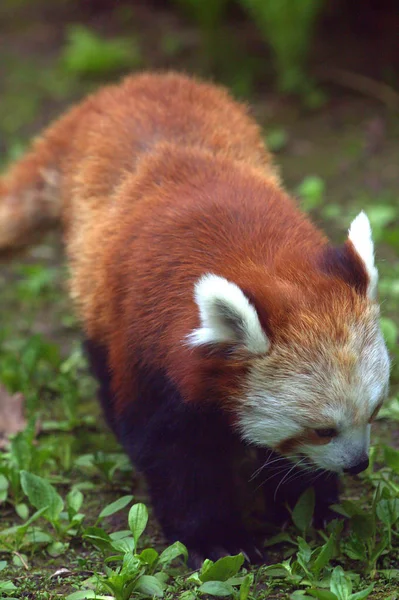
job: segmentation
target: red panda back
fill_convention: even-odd
[[[160,75],[144,75],[128,78],[120,85],[105,88],[87,100],[84,116],[71,143],[71,148],[64,162],[62,193],[63,197],[66,246],[71,266],[71,292],[85,323],[91,322],[90,330],[101,331],[101,298],[102,276],[99,266],[106,242],[117,225],[108,226],[115,212],[115,223],[129,215],[146,210],[144,205],[145,191],[128,196],[123,190],[140,187],[146,179],[141,176],[142,171],[149,171],[149,181],[155,185],[175,150],[187,151],[191,148],[226,160],[247,164],[249,169],[257,169],[277,186],[278,178],[269,154],[263,143],[258,125],[247,115],[247,109],[231,99],[224,89],[175,74]],[[158,165],[157,157],[163,144],[169,144],[168,149]]]
[[[234,101],[224,89],[181,75],[171,73],[162,75],[146,74],[127,78],[119,85],[105,87],[82,103],[91,106],[91,111],[86,111],[72,142],[72,148],[65,168],[67,190],[71,183],[82,182],[85,189],[92,185],[96,192],[112,194],[117,184],[129,174],[133,174],[142,157],[153,152],[157,145],[164,142],[172,143],[182,148],[195,147],[202,148],[215,154],[263,168],[270,176],[277,180],[277,172],[272,162],[271,157],[263,142],[259,126],[249,117],[247,107]]]
[[[197,149],[184,149],[166,145],[144,159],[136,177],[127,179],[118,191],[118,206],[101,232],[103,249],[96,268],[97,288],[91,288],[93,302],[87,308],[88,334],[92,337],[105,336],[111,349],[111,362],[119,385],[133,389],[134,356],[139,356],[142,363],[155,364],[166,371],[179,370],[190,361],[194,371],[197,366],[189,349],[184,347],[185,336],[197,325],[198,317],[193,294],[195,281],[210,271],[236,283],[249,292],[260,292],[269,286],[273,292],[275,279],[287,279],[287,257],[300,252],[304,263],[297,272],[298,277],[305,274],[307,265],[317,251],[324,247],[326,240],[299,211],[292,200],[262,173],[250,166],[238,164]],[[100,245],[97,229],[92,231],[92,244]]]

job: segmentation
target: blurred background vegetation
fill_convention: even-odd
[[[2,0],[0,4],[0,150],[9,149],[10,143],[18,149],[18,141],[37,128],[35,118],[41,126],[62,102],[76,99],[104,80],[108,81],[128,71],[146,68],[174,68],[186,70],[222,81],[239,97],[252,98],[255,94],[276,92],[284,97],[297,97],[305,108],[320,108],[338,91],[351,91],[379,101],[392,110],[398,108],[399,20],[399,4],[397,0],[306,0]]]

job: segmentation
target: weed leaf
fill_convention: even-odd
[[[36,508],[40,510],[46,507],[46,511],[42,515],[52,522],[57,522],[64,506],[64,502],[53,486],[49,482],[42,478],[26,471],[21,471],[20,477],[21,479],[21,485],[24,492],[28,497],[31,504]]]
[[[98,518],[101,519],[108,517],[112,515],[126,507],[130,503],[133,498],[133,495],[126,495],[111,503],[104,507],[100,514]]]
[[[111,549],[112,540],[108,534],[102,529],[97,527],[88,527],[84,532],[83,537],[87,539],[97,548],[102,551]]]
[[[226,582],[220,581],[207,581],[198,588],[200,592],[208,594],[213,596],[224,597],[230,596],[234,594],[234,589],[231,585]]]
[[[150,598],[154,597],[163,597],[164,586],[162,584],[156,577],[149,575],[142,575],[138,581],[136,588],[136,590],[140,592]]]
[[[145,548],[139,555],[140,560],[144,563],[150,565],[148,566],[153,566],[156,562],[159,556],[158,552],[153,548]]]
[[[337,596],[332,592],[327,590],[313,589],[309,590],[306,590],[306,593],[311,594],[309,595],[313,596],[319,600],[337,600]]]
[[[322,546],[321,550],[314,563],[313,568],[317,575],[318,575],[323,568],[328,564],[333,556],[334,552],[334,548],[335,542],[334,535],[331,535],[327,542]]]
[[[148,512],[146,507],[143,503],[139,503],[132,506],[129,512],[128,521],[130,529],[132,532],[136,546],[138,540],[142,534],[146,527],[148,520]]]
[[[240,554],[233,556],[228,556],[224,557],[202,570],[199,576],[202,582],[215,581],[224,582],[238,573],[244,562],[244,558],[242,554]]]
[[[333,594],[335,594],[338,600],[348,600],[351,594],[352,586],[350,580],[346,576],[341,566],[337,566],[332,573],[330,585],[330,589]]]
[[[308,529],[310,527],[313,515],[315,503],[315,499],[314,492],[313,488],[308,488],[300,497],[293,510],[292,515],[292,520],[296,526],[301,532],[304,535]]]
[[[161,554],[159,558],[159,563],[164,566],[167,565],[180,556],[182,556],[186,562],[188,558],[188,552],[185,546],[180,542],[175,542],[164,550]]]
[[[399,497],[394,499],[383,499],[379,501],[376,508],[376,512],[379,519],[386,525],[391,528],[399,518]]]
[[[387,466],[391,468],[396,472],[394,473],[399,473],[399,451],[393,448],[386,446],[384,449],[384,461],[387,465]]]
[[[253,574],[252,573],[248,573],[241,584],[239,596],[239,600],[247,600],[249,596],[251,586],[253,582],[254,578]]]
[[[75,488],[71,490],[67,496],[66,501],[68,509],[73,511],[74,514],[78,513],[82,505],[83,501],[83,495],[81,491]]]
[[[372,591],[374,587],[374,584],[372,584],[365,589],[350,596],[350,600],[363,600],[363,599],[368,597]]]

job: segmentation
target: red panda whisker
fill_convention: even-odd
[[[250,481],[254,480],[264,469],[274,464],[281,462],[287,462],[287,457],[283,456],[280,456],[270,461],[267,461],[253,473],[249,480]],[[299,454],[297,458],[301,457],[300,456]]]
[[[279,489],[284,482],[285,481],[286,481],[290,474],[293,470],[299,467],[302,462],[306,461],[306,457],[299,461],[300,462],[294,464],[292,467],[281,480],[277,486],[274,493],[274,500],[276,500],[277,494]]]
[[[309,466],[303,465],[301,465],[300,468],[302,471],[306,471],[308,475],[309,474],[314,473],[320,469],[313,469]],[[292,481],[294,481],[303,477],[303,473],[298,472],[298,473],[293,474],[293,475],[288,481],[292,483]],[[313,480],[312,478],[309,483]],[[323,472],[323,470],[320,471]]]
[[[284,481],[279,483],[278,488],[283,482],[286,486],[287,485],[298,479],[300,479],[303,477],[303,473],[295,472],[289,477],[287,477]],[[276,495],[277,493],[277,489],[275,493]]]
[[[257,477],[258,474],[264,469],[267,464],[269,464],[270,458],[272,457],[273,453],[272,449],[268,451],[267,457],[264,463],[255,470],[251,476],[249,480],[250,481]]]
[[[309,483],[313,485],[317,480],[318,479],[325,474],[325,470],[321,469],[319,469],[317,470],[321,472],[316,473],[318,472],[315,473]]]
[[[278,456],[272,460],[266,461],[254,474],[254,475],[259,473],[260,472],[264,469],[274,464],[281,462],[287,463],[288,461],[291,462],[291,460],[296,460],[302,458],[302,455],[298,454],[296,455],[294,454],[289,457],[283,455],[279,456]]]
[[[285,458],[285,464],[281,465],[278,465],[274,468],[272,473],[258,485],[255,489],[255,491],[259,490],[262,487],[269,481],[275,478],[284,473],[286,474],[287,470],[292,471],[292,467],[296,468],[300,461],[296,462],[291,466],[292,465],[287,465],[287,459],[284,457],[281,458]],[[302,466],[298,468],[303,468]]]

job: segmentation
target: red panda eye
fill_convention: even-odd
[[[338,434],[337,430],[334,428],[327,428],[323,429],[315,429],[315,431],[318,437],[323,438],[333,438],[337,436]]]

